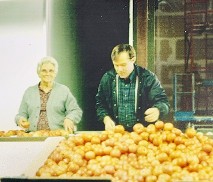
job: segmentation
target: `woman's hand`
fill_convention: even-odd
[[[28,121],[26,121],[28,120],[24,118],[20,118],[17,124],[18,124],[18,126],[24,129],[28,129],[30,126],[30,122]]]
[[[65,118],[64,121],[64,129],[69,132],[72,133],[75,129],[75,125],[73,121],[67,118]]]

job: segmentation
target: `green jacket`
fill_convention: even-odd
[[[149,108],[153,107],[157,107],[160,111],[160,120],[169,113],[169,107],[170,107],[167,96],[158,79],[155,74],[148,70],[139,66],[135,65],[135,70],[139,80],[138,84],[137,101],[136,116],[137,120],[135,123],[141,122],[145,126],[149,125],[144,119],[144,112]],[[98,118],[101,122],[105,116],[110,116],[117,124],[119,123],[118,119],[118,115],[116,87],[116,73],[114,69],[112,69],[104,74],[100,82],[96,96],[96,109]]]

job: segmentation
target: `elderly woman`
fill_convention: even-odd
[[[77,125],[80,121],[82,116],[82,111],[78,105],[76,99],[72,94],[67,86],[58,83],[54,81],[56,77],[58,70],[58,63],[54,58],[50,57],[44,57],[38,64],[37,69],[37,73],[40,79],[40,81],[37,85],[29,87],[25,92],[20,106],[19,111],[15,118],[16,124],[22,128],[27,129],[30,131],[43,130],[49,130],[64,129],[71,132],[75,130]]]

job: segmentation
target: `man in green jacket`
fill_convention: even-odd
[[[111,54],[111,57],[114,67],[115,68],[109,71],[104,74],[100,82],[96,96],[96,107],[97,115],[99,120],[104,122],[105,126],[105,130],[111,130],[118,124],[123,125],[127,131],[132,131],[133,126],[137,123],[141,123],[145,126],[151,123],[155,122],[159,119],[161,119],[169,113],[169,103],[165,91],[162,87],[158,79],[155,74],[148,70],[144,68],[140,67],[135,64],[136,58],[136,53],[134,49],[131,45],[125,44],[121,44],[114,47]]]

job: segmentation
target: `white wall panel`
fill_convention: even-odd
[[[0,85],[1,83],[0,92],[0,130],[7,130],[11,129],[16,128],[14,118],[17,113],[22,97],[26,88],[37,83],[38,81],[36,70],[37,63],[41,57],[45,56],[46,52],[46,39],[45,16],[45,0],[6,0],[4,1],[0,1]]]

